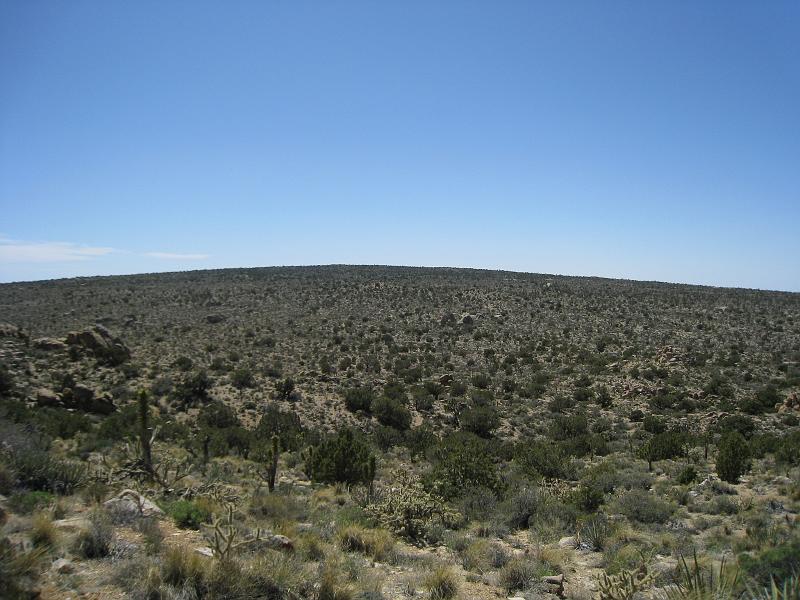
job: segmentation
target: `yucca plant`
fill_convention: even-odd
[[[666,596],[668,600],[730,600],[743,597],[743,593],[737,590],[739,582],[739,569],[730,570],[727,566],[724,557],[715,573],[713,566],[707,570],[700,565],[695,551],[693,551],[693,557],[691,566],[684,557],[681,557],[679,565],[680,580],[666,589]]]
[[[748,595],[752,600],[800,600],[800,574],[796,573],[787,578],[779,585],[773,579],[770,586],[757,591],[749,590]]]

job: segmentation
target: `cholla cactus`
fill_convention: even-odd
[[[442,498],[425,490],[418,478],[404,470],[394,472],[394,482],[389,489],[385,489],[376,502],[366,507],[367,512],[376,518],[383,526],[397,534],[413,541],[423,540],[430,525],[438,522],[445,526],[453,526],[461,516],[448,508]]]
[[[641,568],[634,571],[623,570],[622,572],[610,576],[605,573],[601,574],[599,581],[599,591],[598,600],[630,600],[636,593],[650,588],[656,577],[647,571],[646,567],[642,566]]]
[[[261,531],[259,528],[254,535],[242,540],[237,540],[239,533],[234,524],[234,507],[231,503],[227,508],[227,515],[223,518],[216,518],[212,525],[212,531],[213,535],[211,539],[213,553],[220,561],[225,561],[231,558],[238,549],[244,546],[255,543],[261,540]]]

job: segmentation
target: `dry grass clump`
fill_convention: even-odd
[[[31,528],[30,533],[31,541],[35,547],[52,548],[56,546],[60,538],[60,533],[54,524],[51,515],[46,512],[41,512],[34,515],[31,522]]]
[[[90,512],[88,519],[89,523],[87,527],[81,530],[78,534],[74,542],[74,549],[76,553],[84,558],[102,558],[106,556],[110,553],[114,536],[114,532],[110,517],[104,509],[96,508]]]
[[[442,566],[438,566],[428,573],[423,581],[423,585],[429,592],[429,596],[430,600],[449,600],[457,595],[459,587],[459,581],[457,576],[450,567]]]
[[[384,561],[390,557],[395,543],[390,533],[381,529],[371,529],[352,523],[341,528],[337,535],[339,545],[342,550],[348,552],[359,552],[371,557],[377,561]]]

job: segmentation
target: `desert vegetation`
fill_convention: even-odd
[[[787,599],[800,596],[800,294],[475,270],[343,267],[246,269],[79,279],[0,285],[0,595],[9,598],[231,598],[344,599],[418,598]]]

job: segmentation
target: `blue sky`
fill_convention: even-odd
[[[11,1],[0,6],[0,281],[222,267],[340,263],[462,266],[800,291],[800,2],[269,2],[99,2]]]

